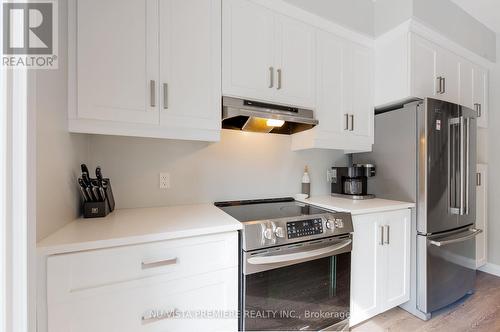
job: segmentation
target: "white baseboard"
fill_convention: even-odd
[[[500,277],[500,265],[498,265],[491,263],[487,263],[479,268],[477,269],[480,270],[480,271]]]

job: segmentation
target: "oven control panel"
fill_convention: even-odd
[[[317,219],[301,220],[302,221],[287,222],[287,234],[289,239],[293,239],[296,238],[309,236],[313,235],[322,234],[323,232],[323,224],[321,218],[315,218]]]

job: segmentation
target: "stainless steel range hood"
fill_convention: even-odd
[[[267,133],[285,134],[289,135],[312,128],[319,123],[314,118],[312,110],[304,109],[281,105],[271,104],[229,97],[223,97],[222,122],[222,128],[247,131]]]

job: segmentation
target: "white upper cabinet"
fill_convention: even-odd
[[[350,98],[351,110],[351,131],[356,135],[366,137],[370,139],[373,137],[374,116],[373,93],[373,87],[374,83],[373,74],[373,51],[365,47],[362,47],[355,44],[350,44],[350,50],[349,59],[351,67],[349,75],[352,81],[348,78],[348,90],[351,94]]]
[[[473,105],[474,109],[478,112],[477,124],[479,127],[486,128],[488,127],[488,100],[489,96],[488,91],[488,71],[481,67],[474,64],[473,69],[473,87],[472,85],[473,90],[472,95]]]
[[[223,95],[252,98],[266,100],[272,100],[275,93],[276,79],[275,56],[275,35],[274,30],[275,15],[272,11],[247,0],[223,0],[223,20],[222,25],[223,43],[222,57]]]
[[[69,131],[76,132],[117,135],[215,141],[219,139],[220,129],[220,96],[221,0],[138,0],[130,1],[106,0],[69,0]]]
[[[155,95],[151,91],[158,80],[158,44],[157,40],[158,20],[156,13],[156,3],[152,1],[86,0],[74,3],[78,12],[76,58],[78,105],[77,117],[83,119],[129,122],[130,123],[158,124],[158,115],[157,100],[150,99]]]
[[[412,52],[411,71],[412,75],[411,80],[411,89],[416,96],[422,96],[435,97],[437,93],[439,85],[437,79],[436,69],[437,51],[433,44],[416,35],[411,38]],[[384,67],[389,64],[388,62]]]
[[[218,130],[220,126],[221,95],[220,94],[221,24],[220,20],[221,2],[212,0],[161,0],[159,4],[160,24],[160,99],[160,125],[166,128],[197,128],[201,130]]]
[[[414,32],[406,30],[399,34],[390,34],[380,37],[376,42],[376,52],[375,104],[377,108],[382,108],[403,103],[415,99],[434,98],[462,105],[474,109],[478,112],[478,126],[487,128],[488,96],[488,71],[479,65],[424,38]]]
[[[459,88],[459,72],[460,68],[458,56],[442,48],[437,48],[436,75],[437,73],[436,82],[438,85],[436,98],[454,103],[460,103]]]
[[[290,18],[279,14],[276,18],[276,48],[275,50],[276,58],[275,62],[277,79],[276,86],[276,100],[280,102],[296,105],[302,105],[311,107],[315,105],[315,29],[311,26]]]
[[[317,31],[316,60],[316,96],[317,104],[315,115],[319,122],[318,126],[310,130],[292,135],[292,150],[298,150],[316,148],[345,150],[352,151],[371,151],[373,140],[374,109],[373,104],[373,51],[368,47],[362,46],[344,39],[325,31]]]
[[[242,98],[247,98],[311,108],[315,107],[315,52],[315,28],[298,20],[280,14],[247,0],[224,0],[223,5],[223,25],[222,75],[223,79],[222,88],[223,95]]]

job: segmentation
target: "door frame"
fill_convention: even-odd
[[[0,323],[0,332],[9,331],[27,332],[36,330],[36,180],[36,128],[35,103],[35,71],[25,69],[7,69],[0,67],[0,106],[0,246]]]

